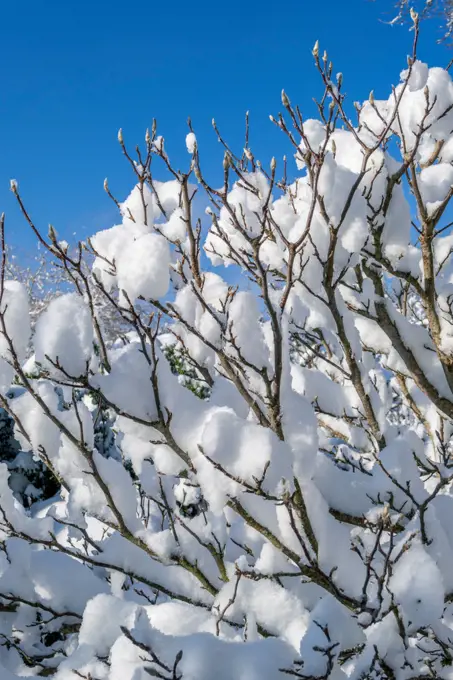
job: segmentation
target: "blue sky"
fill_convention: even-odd
[[[46,228],[51,221],[61,237],[68,238],[75,232],[80,239],[115,223],[115,211],[101,188],[106,175],[113,191],[121,200],[130,190],[133,179],[115,139],[120,126],[129,145],[142,142],[146,128],[155,116],[173,162],[182,166],[189,159],[184,144],[187,115],[192,117],[205,167],[215,175],[221,154],[209,123],[214,116],[225,137],[241,150],[244,113],[250,111],[252,129],[251,146],[263,162],[288,150],[282,136],[271,125],[268,116],[281,110],[280,93],[282,86],[307,116],[315,114],[311,98],[322,91],[310,52],[317,38],[334,62],[335,71],[342,71],[350,101],[364,99],[373,88],[377,97],[386,96],[405,65],[412,37],[405,28],[388,26],[380,20],[390,17],[391,0],[345,0],[287,0],[283,2],[231,0],[227,3],[198,2],[88,1],[24,0],[20,3],[3,2],[0,74],[0,209],[7,213],[8,239],[25,251],[34,246],[9,190],[9,178],[16,178],[27,205],[37,224]],[[445,65],[451,56],[447,48],[436,46],[437,26],[427,24],[423,30],[419,56],[432,65]]]

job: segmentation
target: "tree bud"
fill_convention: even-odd
[[[48,236],[50,240],[54,243],[56,242],[56,232],[53,226],[54,225],[49,224],[48,231]]]
[[[290,102],[284,90],[282,90],[281,97],[282,103],[285,108],[289,107],[290,106]]]

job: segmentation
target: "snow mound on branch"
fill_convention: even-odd
[[[8,592],[12,594],[20,593],[19,583],[23,580],[27,587],[27,596],[31,602],[41,603],[63,612],[72,612],[79,615],[83,614],[84,607],[89,600],[103,591],[107,592],[108,586],[95,576],[93,572],[85,568],[81,563],[62,553],[56,553],[46,550],[36,551],[30,546],[17,542],[10,542],[8,550],[10,564],[0,578],[0,586],[4,592]],[[77,582],[77,589],[72,588]]]
[[[31,332],[30,327],[28,297],[25,287],[19,282],[6,280],[4,284],[4,288],[0,307],[3,317],[3,323],[0,327],[0,391],[4,393],[8,390],[14,375],[14,369],[10,364],[14,361],[10,344],[14,347],[14,352],[19,362],[24,360]]]
[[[269,366],[269,350],[265,342],[262,326],[259,319],[260,316],[257,299],[252,293],[248,292],[238,291],[229,305],[228,314],[228,318],[232,334],[237,345],[240,351],[240,355],[247,361],[260,368]]]
[[[4,289],[0,308],[3,314],[5,329],[16,351],[19,361],[24,360],[31,332],[30,329],[28,295],[24,286],[19,281],[4,281]],[[0,333],[0,356],[9,356],[10,348],[2,329],[2,333]]]
[[[109,292],[116,283],[116,261],[122,251],[130,241],[132,234],[127,230],[123,224],[120,224],[99,232],[94,235],[90,240],[92,247],[97,255],[93,263],[92,271],[95,276],[105,288]],[[146,231],[140,230],[139,233],[146,233]]]
[[[318,603],[310,614],[310,621],[300,647],[300,654],[304,661],[304,673],[308,676],[321,677],[328,673],[328,657],[324,650],[333,647],[331,651],[332,658],[336,659],[343,650],[354,648],[365,641],[365,637],[358,625],[351,617],[347,609],[330,595],[326,595]]]
[[[195,134],[191,131],[186,137],[186,145],[188,153],[193,154],[195,150],[197,142]]]
[[[411,92],[415,92],[423,89],[426,85],[428,80],[429,74],[429,70],[428,65],[420,61],[415,61],[412,67],[410,75],[407,69],[401,72],[401,78],[404,82],[408,77],[408,87]]]
[[[95,652],[100,655],[107,655],[112,645],[121,634],[120,626],[127,626],[133,623],[137,605],[114,597],[107,594],[98,594],[88,602],[84,613],[83,622],[79,635],[79,645],[83,646],[92,647]]]
[[[86,374],[93,355],[93,329],[90,311],[79,294],[73,293],[63,295],[52,301],[37,322],[34,338],[35,356],[36,360],[52,374],[61,373],[54,365],[61,366],[62,372],[72,377],[78,377]]]
[[[441,202],[445,200],[446,196],[453,186],[453,168],[450,163],[439,163],[425,168],[420,172],[419,179],[420,189],[422,197],[427,206],[428,210],[431,214]]]
[[[411,632],[423,626],[428,626],[432,624],[442,616],[445,595],[442,576],[436,564],[426,551],[421,544],[415,544],[406,552],[402,556],[395,566],[393,575],[390,580],[389,587],[394,596],[396,603],[400,606],[404,616],[405,622]]]
[[[141,185],[136,185],[127,198],[120,206],[123,217],[126,223],[137,224],[152,225],[155,216],[156,200],[150,188],[145,184]]]
[[[209,271],[203,277],[202,292],[205,305],[200,302],[190,285],[184,286],[177,292],[174,303],[174,307],[184,320],[175,325],[175,330],[194,359],[202,365],[209,365],[214,363],[214,352],[208,344],[218,346],[221,338],[221,324],[225,317],[223,313],[228,297],[228,286],[219,275]],[[186,325],[196,329],[197,334],[188,331]]]
[[[201,487],[212,512],[217,513],[222,512],[228,497],[240,495],[246,489],[242,483],[254,487],[263,479],[263,488],[270,493],[276,493],[278,484],[284,476],[288,480],[291,476],[291,454],[286,444],[280,441],[271,430],[241,419],[229,408],[212,409],[205,422],[201,440],[201,453],[195,462]],[[220,472],[222,467],[230,477]]]
[[[187,633],[164,634],[154,627],[155,618],[151,612],[159,608],[147,607],[145,613],[144,609],[137,609],[131,635],[141,645],[152,650],[171,669],[178,654],[180,658],[177,668],[178,676],[188,680],[247,680],[272,680],[279,676],[279,668],[284,667],[290,647],[281,640],[271,639],[243,642],[237,634],[234,639],[223,639],[211,634],[188,628]],[[143,670],[143,651],[123,635],[118,637],[111,650],[111,680],[144,680],[150,675]]]
[[[145,356],[139,343],[135,342],[111,353],[111,369],[109,375],[98,375],[93,381],[95,385],[101,389],[107,400],[122,412],[149,422],[157,418],[157,413],[151,378],[152,369]]]
[[[186,236],[187,228],[184,218],[184,214],[182,208],[176,208],[166,223],[159,225],[159,228],[163,235],[172,242],[183,242]]]
[[[169,268],[170,264],[170,252],[168,242],[161,236],[157,234],[146,234],[127,244],[117,255],[117,281],[120,292],[125,294],[128,300],[123,301],[124,306],[128,306],[128,301],[133,304],[139,296],[149,299],[157,299],[163,297],[168,291],[170,276]]]
[[[61,434],[57,425],[49,418],[33,396],[27,392],[23,393],[12,400],[11,405],[12,412],[17,416],[28,438],[24,436],[20,428],[16,426],[16,436],[25,451],[31,445],[36,454],[42,448],[51,459],[57,455]],[[41,399],[52,415],[58,416],[58,398],[52,383],[42,380],[35,386],[35,394]]]

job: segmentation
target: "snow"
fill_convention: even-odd
[[[258,426],[240,419],[234,412],[226,408],[213,409],[207,417],[201,439],[201,452],[196,461],[199,479],[203,492],[212,512],[216,513],[222,510],[228,495],[236,495],[241,492],[241,482],[253,486],[265,475],[264,486],[270,493],[275,493],[281,478],[290,476],[290,457],[285,445],[278,440],[273,433]],[[216,463],[234,477],[234,481],[214,467]]]
[[[136,185],[127,198],[121,205],[121,210],[125,225],[132,226],[131,223],[139,225],[151,225],[154,219],[156,202],[150,189],[146,183],[142,186]]]
[[[421,194],[423,199],[427,206],[429,212],[432,213],[441,203],[446,197],[449,191],[453,186],[453,167],[448,163],[440,163],[423,169],[420,173],[420,177],[419,181]]]
[[[17,416],[23,428],[30,439],[33,449],[37,454],[42,448],[51,459],[57,455],[61,434],[59,428],[44,412],[33,396],[27,393],[23,393],[12,400],[11,406],[12,410]],[[45,381],[41,381],[36,387],[35,393],[46,405],[52,414],[56,416],[58,411],[58,398],[52,385]],[[16,427],[16,436],[26,451],[29,442],[23,436],[20,429]]]
[[[182,652],[178,670],[189,680],[208,680],[214,676],[222,680],[228,680],[233,677],[239,680],[269,680],[274,677],[284,662],[289,647],[277,640],[256,641],[244,644],[240,640],[224,641],[206,633],[193,634],[191,637],[163,635],[154,629],[145,621],[146,617],[137,615],[138,622],[132,632],[141,643],[151,646],[158,658],[163,659],[172,667],[179,652]],[[146,673],[140,674],[139,668],[144,667],[139,657],[144,654],[123,636],[117,639],[112,650],[112,680],[130,680],[149,677]]]
[[[180,204],[181,187],[179,182],[176,180],[171,180],[163,182],[155,180],[154,187],[159,197],[159,201],[168,217]],[[192,196],[195,189],[193,185],[188,184],[188,192],[190,197]],[[156,208],[155,210],[155,215],[157,216]]]
[[[415,544],[402,556],[397,565],[390,581],[390,589],[394,596],[395,602],[399,605],[409,632],[416,630],[421,627],[430,625],[442,616],[445,594],[441,574],[433,559],[428,554],[421,545]]]
[[[107,594],[99,594],[88,601],[84,614],[83,623],[79,635],[79,644],[82,645],[92,646],[94,641],[96,645],[96,652],[100,655],[104,655],[108,654],[112,645],[121,634],[120,625],[127,625],[128,621],[133,622],[136,607],[133,603],[112,597]]]
[[[186,224],[184,221],[184,216],[182,208],[177,208],[171,215],[169,220],[159,227],[163,235],[171,242],[184,242],[186,235]]]
[[[339,416],[346,414],[354,416],[360,406],[360,402],[357,394],[353,387],[348,385],[343,386],[332,380],[326,375],[317,370],[304,368],[300,366],[294,365],[291,370],[292,374],[292,384],[295,391],[306,396],[310,402],[316,402],[320,407],[322,411]]]
[[[137,298],[141,296],[148,299],[157,299],[162,297],[167,293],[169,285],[169,275],[170,255],[167,240],[156,234],[145,234],[125,246],[117,256],[116,263],[118,288],[128,298],[122,303],[126,306],[135,302]]]
[[[59,297],[51,302],[39,319],[34,333],[35,359],[52,374],[59,374],[63,373],[75,378],[85,374],[87,370],[93,355],[93,330],[91,317],[89,309],[80,296],[75,293],[70,293]]]
[[[90,239],[94,251],[100,255],[94,258],[92,270],[94,274],[106,290],[109,293],[116,280],[115,271],[115,265],[116,255],[127,242],[128,236],[121,224],[98,233]]]
[[[228,313],[228,319],[230,326],[232,335],[240,351],[241,356],[246,360],[260,368],[269,366],[269,355],[267,347],[264,340],[262,326],[259,320],[259,310],[256,298],[252,293],[239,291],[234,297],[229,306]]]
[[[187,134],[186,139],[186,145],[188,153],[193,154],[196,148],[197,141],[196,138],[195,133],[191,132]]]
[[[4,283],[4,289],[0,309],[3,315],[6,332],[13,345],[18,356],[19,361],[23,361],[25,356],[31,332],[30,328],[28,299],[27,292],[23,284],[17,281],[12,281],[6,280]],[[10,345],[2,330],[0,337],[0,355],[6,358],[10,357]]]
[[[408,80],[408,87],[411,92],[415,92],[423,89],[426,85],[428,80],[429,74],[429,70],[428,65],[419,61],[417,61],[413,64],[410,75],[407,69],[401,72],[401,79],[404,81]]]
[[[11,352],[11,342],[17,357],[20,363],[24,359],[31,332],[29,318],[28,300],[25,287],[19,282],[6,280],[4,286],[0,307],[3,323],[0,329],[0,391],[6,392],[13,379],[14,371],[11,365],[13,358]]]
[[[3,592],[16,593],[18,581],[22,579],[27,581],[30,601],[54,608],[60,611],[74,613],[82,617],[86,603],[92,598],[99,595],[100,591],[107,591],[106,585],[101,582],[90,570],[85,569],[81,563],[62,553],[54,554],[48,551],[39,551],[33,550],[17,543],[11,542],[8,551],[11,562],[0,578],[0,586]],[[77,590],[72,586],[77,582]]]
[[[300,654],[304,661],[304,674],[316,676],[323,676],[328,670],[328,659],[324,650],[335,644],[333,651],[334,658],[338,658],[341,651],[354,648],[364,642],[365,637],[357,624],[350,616],[346,608],[337,602],[330,594],[321,599],[310,614],[310,621],[300,646]],[[328,638],[323,630],[328,630]]]
[[[262,625],[272,633],[277,634],[298,650],[301,639],[307,629],[308,619],[308,614],[300,601],[286,589],[268,579],[260,580],[256,583],[246,578],[241,578],[238,589],[239,596],[229,611],[230,615],[247,611],[251,612]],[[226,603],[231,599],[235,585],[235,578],[221,590],[217,599],[216,605],[222,610]]]
[[[151,380],[151,374],[152,370],[139,344],[135,342],[113,352],[110,354],[111,370],[108,375],[98,375],[93,383],[101,389],[107,400],[121,411],[146,421],[152,422],[156,416],[156,405]]]

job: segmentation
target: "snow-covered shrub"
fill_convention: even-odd
[[[154,126],[137,161],[133,161],[120,131],[118,139],[138,182],[120,208],[120,223],[92,237],[73,255],[52,231],[39,237],[75,284],[47,307],[35,328],[33,369],[25,362],[28,340],[24,289],[2,276],[0,294],[0,373],[3,401],[15,418],[15,437],[42,461],[61,487],[59,498],[25,508],[10,489],[8,465],[0,465],[0,678],[53,677],[57,680],[144,680],[150,676],[172,680],[275,680],[286,677],[360,680],[450,677],[453,658],[453,283],[450,202],[453,195],[453,81],[445,70],[427,67],[412,56],[400,82],[384,102],[371,98],[357,109],[357,122],[349,121],[341,82],[316,44],[313,53],[325,89],[319,108],[319,120],[305,120],[283,92],[284,112],[272,119],[286,137],[295,162],[260,164],[248,143],[239,155],[226,146],[221,183],[207,178],[194,131],[189,130],[187,172],[176,171]],[[94,301],[104,296],[122,321],[121,339],[107,340]],[[197,190],[206,200],[211,225],[205,230],[197,219],[194,197]],[[235,267],[251,285],[231,286],[224,278],[226,266]],[[161,162],[167,182],[150,173]],[[9,399],[6,385],[15,380],[16,397]],[[212,263],[203,268],[202,247]],[[17,182],[11,188],[23,206]]]

